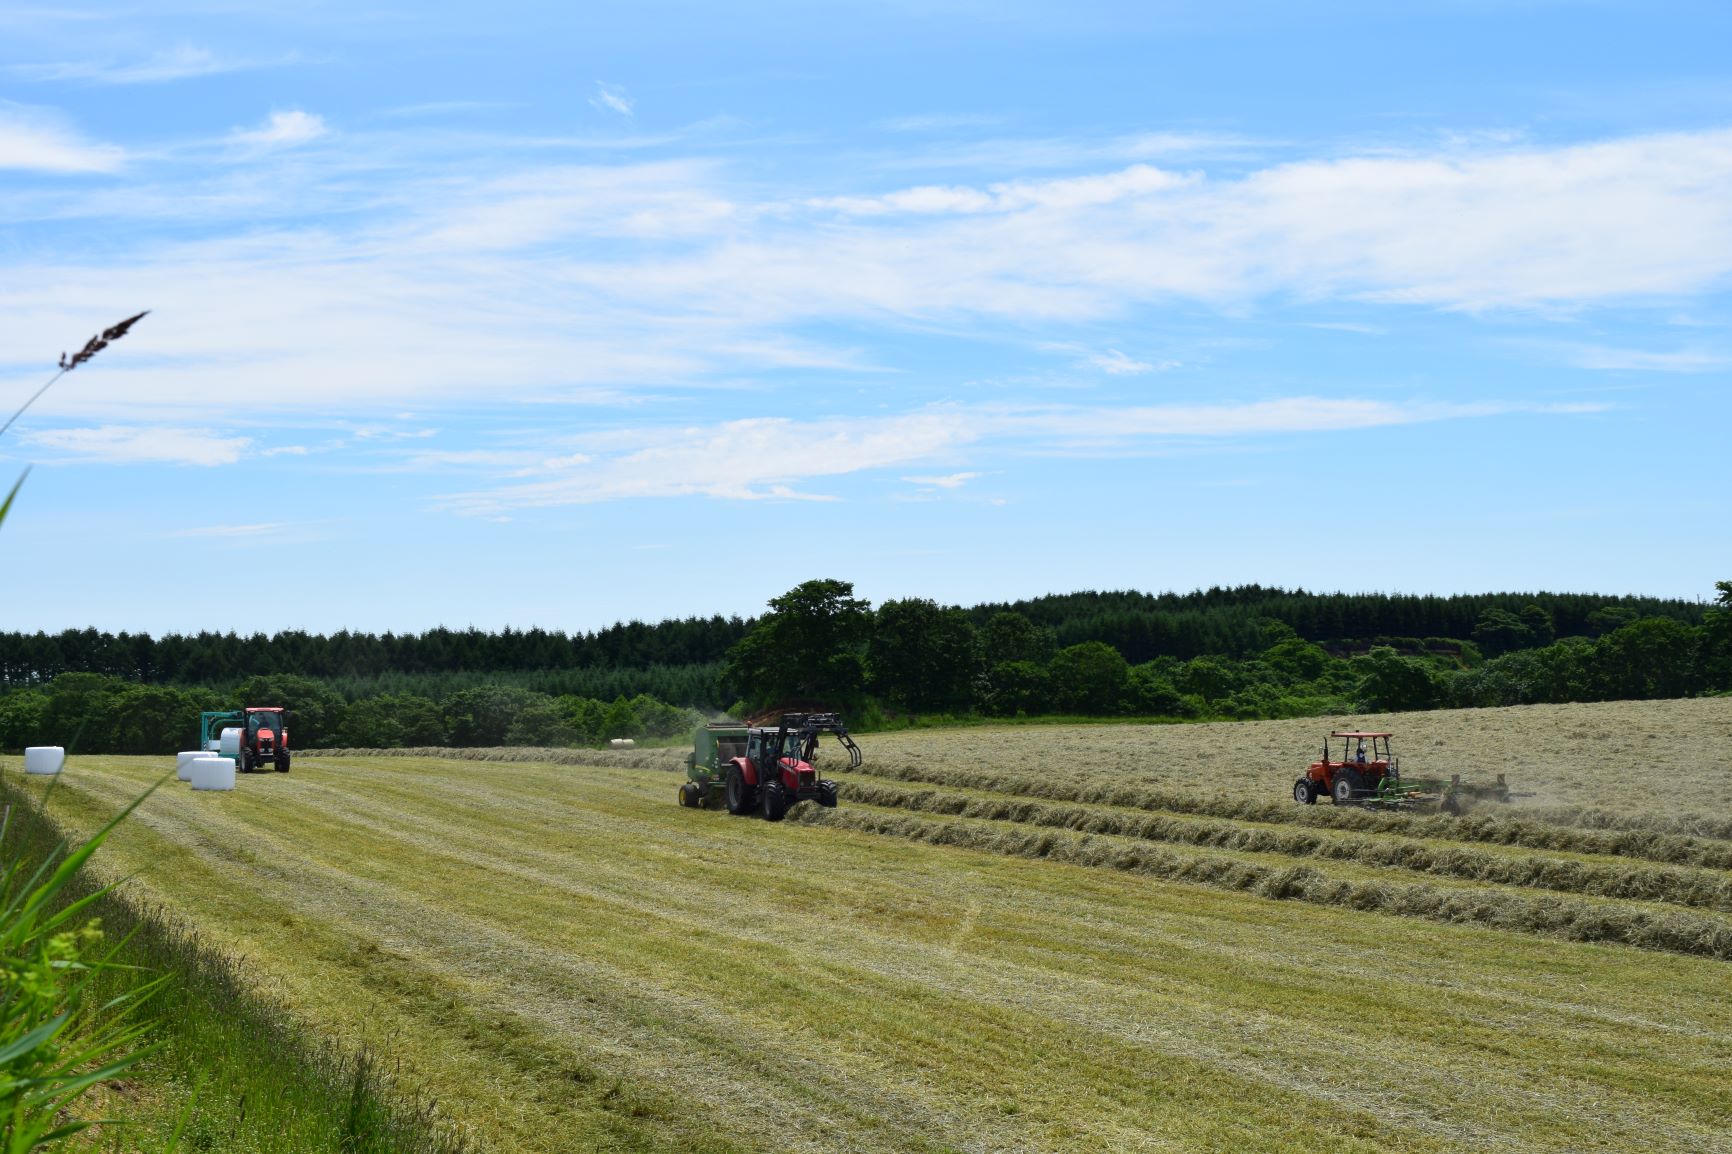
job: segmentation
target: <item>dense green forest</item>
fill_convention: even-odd
[[[56,634],[0,633],[0,749],[52,742],[87,752],[168,752],[189,744],[198,711],[250,704],[287,704],[295,746],[578,745],[620,737],[672,737],[720,709],[746,710],[787,701],[819,701],[845,708],[867,726],[919,717],[1052,715],[1253,718],[1389,709],[1681,696],[1732,690],[1732,582],[1719,583],[1716,603],[1552,593],[1431,596],[1320,594],[1250,586],[1175,594],[1088,592],[961,609],[914,598],[871,606],[842,581],[811,581],[772,601],[765,616],[625,623],[592,633],[434,629],[420,634],[147,635],[77,630]]]

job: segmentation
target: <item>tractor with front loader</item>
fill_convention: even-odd
[[[1442,812],[1458,814],[1482,801],[1506,802],[1532,794],[1512,792],[1499,772],[1491,786],[1467,782],[1457,773],[1446,783],[1440,779],[1404,779],[1391,746],[1392,732],[1332,731],[1324,741],[1322,754],[1293,785],[1294,801],[1307,806],[1328,795],[1336,805],[1360,805],[1399,809],[1433,804]],[[1331,744],[1340,741],[1339,757]]]
[[[781,715],[775,725],[748,726],[724,723],[706,725],[695,733],[693,752],[686,757],[687,781],[681,785],[678,796],[681,806],[708,808],[722,801],[730,814],[741,815],[757,811],[767,820],[780,821],[790,806],[806,799],[828,808],[837,805],[838,785],[832,780],[819,778],[813,764],[822,734],[832,734],[847,752],[850,769],[860,766],[863,755],[838,716],[830,713],[791,713]]]
[[[200,719],[199,749],[234,757],[238,772],[247,773],[269,766],[282,773],[289,772],[291,763],[285,708],[281,707],[247,707],[241,710],[202,712]],[[233,752],[224,748],[222,735],[225,730],[237,730]]]

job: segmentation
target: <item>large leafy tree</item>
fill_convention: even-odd
[[[1118,650],[1100,641],[1090,641],[1060,650],[1050,664],[1051,687],[1061,709],[1080,714],[1105,715],[1119,711],[1129,677],[1129,666]]]
[[[1438,705],[1444,689],[1441,677],[1423,661],[1403,656],[1390,647],[1374,647],[1366,656],[1354,659],[1364,672],[1358,687],[1358,695],[1364,709],[1378,711],[1402,711],[1431,709]]]
[[[980,645],[982,657],[988,669],[1009,662],[1033,662],[1043,664],[1050,660],[1057,648],[1055,632],[1050,628],[1038,625],[1021,613],[1007,610],[996,613],[988,619],[980,634]]]
[[[760,619],[751,631],[728,651],[724,677],[731,690],[753,706],[788,700],[809,700],[846,707],[860,701],[867,680],[864,652],[872,632],[871,603],[853,596],[853,583],[830,579],[810,580],[769,601],[770,612]]]
[[[963,609],[942,607],[927,598],[885,602],[877,611],[868,657],[873,688],[888,701],[913,711],[966,710],[973,704],[979,661],[979,645],[976,631]]]

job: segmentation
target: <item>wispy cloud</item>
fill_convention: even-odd
[[[596,90],[589,99],[591,106],[601,111],[609,111],[629,118],[633,115],[634,103],[621,86],[598,80],[596,84]]]
[[[327,127],[321,116],[300,110],[273,111],[262,125],[251,129],[237,129],[232,135],[232,139],[243,144],[265,148],[290,147],[307,143],[326,135]]]
[[[35,430],[23,434],[24,443],[63,454],[68,459],[118,464],[161,463],[204,466],[228,465],[237,462],[251,443],[248,438],[219,435],[207,429],[157,426],[139,427],[105,425],[100,427]]]
[[[1598,405],[1535,406],[1501,402],[1451,403],[1291,397],[1247,403],[1121,407],[1057,406],[941,406],[871,420],[798,422],[782,417],[729,421],[717,426],[676,429],[620,429],[586,439],[583,461],[530,481],[453,495],[443,501],[445,508],[468,515],[491,516],[521,508],[587,504],[625,499],[700,496],[725,500],[834,499],[799,487],[810,482],[936,460],[966,450],[1006,443],[1085,456],[1093,445],[1105,456],[1128,443],[1187,438],[1209,440],[1357,430],[1529,412],[1557,415],[1601,411]],[[902,480],[936,489],[956,489],[982,474],[971,472],[904,476]]]
[[[1569,362],[1577,367],[1594,370],[1622,370],[1679,373],[1693,373],[1720,370],[1732,365],[1732,356],[1700,348],[1690,348],[1667,351],[1656,351],[1593,345],[1572,346],[1568,355]]]
[[[382,119],[406,120],[466,113],[493,111],[516,107],[508,102],[469,100],[442,100],[395,106],[383,109],[373,114]]]
[[[497,404],[556,401],[617,405],[678,388],[725,386],[789,368],[858,374],[877,335],[910,323],[960,334],[1072,332],[1180,301],[1228,316],[1267,301],[1355,301],[1358,309],[1555,310],[1711,291],[1732,277],[1732,133],[1716,131],[1486,155],[1374,156],[1279,165],[1224,180],[1141,165],[1060,179],[935,186],[827,198],[772,196],[713,159],[522,167],[480,177],[433,168],[407,176],[378,210],[325,215],[317,228],[284,226],[202,239],[10,261],[0,282],[0,347],[24,347],[45,329],[84,330],[93,302],[147,300],[160,310],[135,359],[81,385],[80,411],[173,422],[231,396],[238,373],[273,407],[319,407],[345,415],[486,396]],[[296,160],[338,187],[377,146],[345,136]],[[310,113],[282,113],[257,133],[260,140],[300,141],[324,129]],[[1074,357],[1101,356],[1100,371],[1156,371],[1167,362],[1074,342]],[[163,186],[159,198],[201,208],[207,169],[187,186]]]
[[[968,482],[983,475],[978,472],[960,472],[944,475],[906,476],[901,479],[906,482],[927,487],[950,490],[961,488]]]
[[[134,61],[79,61],[18,65],[9,70],[17,79],[39,82],[71,81],[108,85],[129,85],[162,83],[204,76],[293,64],[298,58],[292,55],[269,61],[223,58],[205,49],[188,44],[180,45]]]
[[[1102,353],[1091,354],[1085,357],[1083,363],[1110,375],[1138,375],[1174,369],[1180,366],[1179,361],[1167,360],[1159,362],[1150,362],[1137,360],[1117,349],[1108,349]]]
[[[914,133],[937,132],[991,126],[1001,123],[1002,118],[988,115],[964,114],[925,114],[888,118],[874,122],[874,127],[886,131],[902,133]]]
[[[0,101],[0,168],[66,174],[113,172],[121,167],[125,159],[124,151],[116,146],[88,141],[51,111]]]
[[[291,526],[291,522],[270,522],[266,523],[218,525],[184,529],[172,532],[170,536],[177,538],[235,538],[273,535]]]

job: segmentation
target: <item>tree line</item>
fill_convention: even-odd
[[[722,679],[746,710],[799,701],[868,709],[879,703],[908,714],[1054,714],[1261,718],[1362,711],[1683,696],[1732,691],[1732,582],[1719,582],[1715,606],[1654,602],[1648,608],[1690,610],[1644,615],[1641,603],[1552,598],[1571,607],[1564,624],[1541,602],[1488,598],[1460,637],[1379,637],[1327,647],[1306,637],[1290,622],[1271,615],[1249,619],[1250,638],[1227,651],[1183,657],[1167,652],[1139,662],[1116,645],[1094,639],[1066,644],[1059,629],[1017,609],[1001,608],[987,615],[918,598],[885,602],[874,610],[846,581],[810,581],[769,602],[771,611],[729,652]]]
[[[665,738],[683,736],[705,721],[704,713],[642,695],[608,701],[567,694],[557,696],[513,685],[490,683],[459,689],[438,701],[415,694],[389,693],[346,699],[325,681],[292,675],[274,674],[251,677],[226,692],[208,688],[149,685],[98,673],[64,673],[45,685],[0,694],[0,749],[56,744],[80,754],[164,754],[195,747],[200,712],[279,704],[289,710],[287,725],[292,750],[338,746],[373,748],[436,746],[578,746],[599,744],[614,738]]]
[[[619,737],[671,737],[690,729],[723,705],[740,715],[791,702],[842,708],[864,728],[913,716],[1040,715],[1263,718],[1350,712],[1682,696],[1732,690],[1732,582],[1718,583],[1716,603],[1548,594],[1441,598],[1304,594],[1251,586],[1186,594],[1086,593],[968,609],[910,597],[871,606],[847,582],[818,579],[772,600],[763,616],[630,624],[576,637],[542,631],[432,631],[418,635],[147,636],[76,631],[58,635],[0,634],[0,659],[10,679],[0,697],[0,749],[52,743],[91,753],[164,753],[188,746],[200,711],[254,705],[287,706],[294,746],[584,745]],[[1411,635],[1370,631],[1394,624],[1417,628]],[[306,667],[271,668],[309,653]],[[188,672],[216,669],[202,682]]]
[[[0,632],[0,687],[41,685],[67,672],[98,673],[142,683],[193,686],[231,686],[258,674],[287,673],[343,684],[347,696],[390,678],[427,679],[423,684],[443,688],[445,675],[591,673],[711,667],[710,693],[720,691],[712,673],[758,622],[751,618],[717,616],[647,622],[629,621],[591,632],[507,628],[497,632],[435,628],[420,633],[308,632],[152,634],[77,629],[54,633]],[[1051,631],[1060,648],[1094,640],[1106,643],[1135,665],[1158,657],[1253,656],[1263,648],[1263,621],[1281,621],[1301,637],[1336,651],[1364,650],[1381,637],[1470,638],[1488,614],[1543,614],[1555,636],[1597,636],[1631,620],[1660,617],[1699,626],[1705,606],[1691,601],[1540,592],[1442,596],[1319,593],[1249,585],[1184,593],[1082,592],[976,606],[962,611],[977,630],[1007,611]],[[633,690],[680,701],[693,687],[650,683],[640,675]],[[601,697],[576,677],[548,691]],[[1523,639],[1516,630],[1517,647],[1550,643],[1553,637]]]

